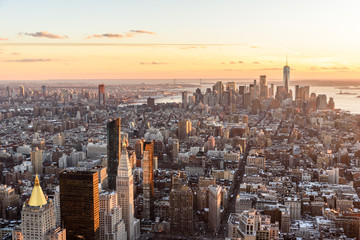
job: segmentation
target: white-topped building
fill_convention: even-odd
[[[127,236],[125,228],[125,224],[122,218],[122,211],[118,204],[118,198],[116,192],[104,192],[99,195],[100,209],[99,219],[100,225],[100,240],[126,240]]]
[[[66,239],[66,235],[65,230],[60,229],[56,227],[55,209],[53,201],[46,198],[41,188],[38,178],[36,174],[35,183],[30,199],[24,205],[21,214],[21,229],[23,240],[32,240],[55,239]]]
[[[116,181],[116,189],[118,197],[118,203],[122,210],[122,216],[125,223],[127,235],[128,240],[135,240],[134,229],[134,193],[133,176],[131,167],[126,149],[126,146],[123,145],[118,167]]]

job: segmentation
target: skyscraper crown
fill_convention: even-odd
[[[39,181],[37,173],[36,175],[35,182],[33,190],[28,204],[31,206],[42,206],[47,204],[47,201],[41,187]]]

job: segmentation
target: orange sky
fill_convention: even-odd
[[[246,2],[230,0],[226,3],[218,0],[178,1],[158,0],[154,3],[139,0],[126,2],[109,0],[106,4],[97,1],[39,0],[35,3],[24,0],[19,0],[23,7],[19,8],[19,1],[0,0],[0,22],[7,23],[0,25],[0,80],[92,79],[97,78],[129,79],[220,78],[245,78],[254,79],[265,74],[269,80],[282,79],[282,68],[288,55],[292,80],[313,79],[360,79],[360,38],[358,10],[360,6],[359,1],[349,0],[344,4],[339,1],[325,0],[312,1],[306,0],[297,2],[281,0],[267,1],[255,0]]]

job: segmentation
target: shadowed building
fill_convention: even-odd
[[[184,185],[177,189],[173,188],[170,193],[170,219],[171,217],[170,228],[172,233],[187,235],[192,235],[193,231],[193,194],[191,189],[188,186]]]
[[[118,118],[107,123],[107,165],[108,181],[108,185],[110,190],[116,190],[116,183],[117,169],[118,167],[121,150],[121,120],[122,119]]]
[[[67,235],[67,240],[76,239],[99,240],[99,202],[98,173],[90,171],[65,171],[60,172],[60,202],[62,223],[66,229]]]

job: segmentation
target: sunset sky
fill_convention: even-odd
[[[105,1],[93,0],[0,0],[0,80],[91,79],[106,79],[221,78],[247,78],[254,79],[263,74],[274,80],[282,79],[282,68],[288,55],[291,72],[291,79],[360,79],[360,2],[356,0],[337,1],[329,0],[305,0],[301,1],[265,0],[242,1],[238,0],[181,0]]]

